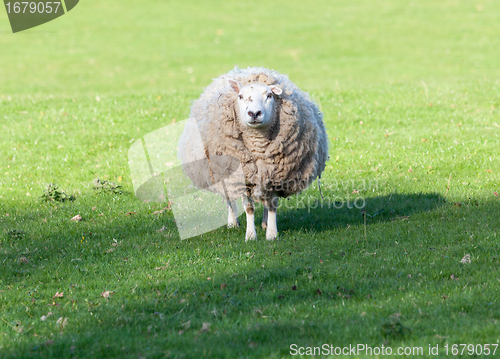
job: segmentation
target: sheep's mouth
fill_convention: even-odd
[[[255,127],[260,125],[264,122],[263,121],[257,120],[251,120],[253,121],[249,121],[246,123],[250,126]]]

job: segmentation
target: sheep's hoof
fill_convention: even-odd
[[[258,239],[257,238],[256,232],[249,232],[251,233],[247,233],[246,236],[245,241],[254,240]]]
[[[275,240],[277,237],[278,233],[276,232],[267,230],[266,235],[266,239],[269,240]]]
[[[267,229],[267,223],[266,222],[262,222],[261,225],[262,229],[265,229],[263,230]]]
[[[227,227],[230,228],[238,228],[240,225],[238,218],[234,218],[236,219],[229,219],[228,222]]]

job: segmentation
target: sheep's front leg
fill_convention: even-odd
[[[263,229],[265,229],[267,228],[268,216],[268,210],[267,206],[264,205],[264,210],[263,217],[261,225]]]
[[[255,206],[253,200],[249,197],[244,195],[243,199],[247,222],[246,233],[246,241],[251,240],[255,240],[257,236],[255,227],[254,218],[254,214]]]
[[[277,225],[277,219],[276,215],[277,211],[279,197],[273,197],[269,202],[267,208],[268,206],[267,222],[266,239],[269,240],[275,240],[278,234]]]
[[[228,228],[235,228],[239,227],[239,223],[238,220],[236,216],[237,212],[237,206],[235,201],[228,200],[227,202],[228,212]]]

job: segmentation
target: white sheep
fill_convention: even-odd
[[[235,199],[242,197],[247,218],[246,240],[256,239],[254,219],[254,199],[264,205],[262,227],[266,229],[266,238],[271,241],[277,237],[276,211],[279,197],[286,197],[300,192],[309,186],[312,181],[321,175],[328,157],[328,141],[321,113],[308,95],[300,90],[284,75],[272,70],[254,67],[246,69],[235,69],[213,81],[193,104],[191,111],[191,125],[186,126],[179,142],[179,156],[186,174],[198,188],[209,187],[223,196],[228,204],[228,227],[238,226]],[[244,181],[228,181],[229,176],[242,165]],[[203,143],[197,142],[192,126],[196,123]],[[224,179],[225,186],[212,186]],[[206,157],[208,161],[197,161],[201,156]]]

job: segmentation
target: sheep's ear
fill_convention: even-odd
[[[282,89],[277,86],[271,85],[273,86],[270,86],[271,91],[276,95],[278,95],[278,96],[282,94]]]
[[[241,86],[237,81],[230,79],[228,79],[228,81],[232,89],[235,93],[239,94]]]

